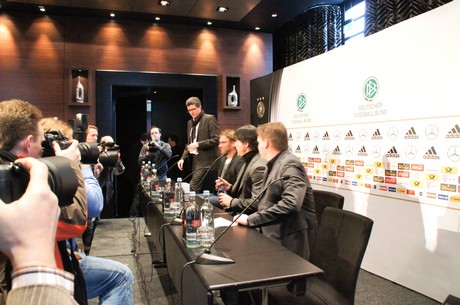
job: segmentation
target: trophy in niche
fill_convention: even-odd
[[[231,107],[235,107],[238,106],[238,96],[235,89],[235,85],[233,85],[233,90],[228,94],[227,101],[227,105]]]
[[[78,81],[76,87],[76,102],[79,103],[84,103],[85,95],[85,89],[83,85],[80,80],[80,76],[78,76]]]

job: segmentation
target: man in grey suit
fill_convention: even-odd
[[[266,168],[266,162],[260,156],[258,152],[257,134],[256,127],[252,125],[245,125],[236,130],[235,135],[235,145],[238,155],[245,161],[239,172],[236,181],[233,185],[223,178],[216,179],[216,187],[218,188],[222,186],[227,193],[221,193],[218,195],[220,205],[231,212],[236,213],[241,211],[252,202],[254,198],[258,196],[260,192],[263,180],[263,176]]]
[[[304,168],[298,158],[289,152],[287,131],[282,123],[276,122],[262,125],[257,128],[259,153],[263,159],[267,160],[267,170],[264,177],[263,188],[269,186],[257,204],[257,212],[250,215],[242,215],[238,220],[238,224],[260,228],[264,235],[278,242],[300,256],[309,259],[310,249],[313,243],[317,225],[312,189]],[[285,181],[279,178],[290,176]]]
[[[76,304],[72,296],[73,290],[73,274],[57,269],[54,254],[55,239],[60,211],[57,198],[52,192],[48,184],[48,170],[44,163],[32,158],[24,158],[19,161],[30,173],[30,180],[26,191],[21,198],[9,204],[5,204],[0,199],[0,251],[10,259],[13,268],[12,279],[12,288],[7,297],[6,305],[20,305],[24,304],[35,305],[72,305]]]
[[[216,118],[212,115],[206,114],[202,108],[201,102],[198,97],[190,97],[186,102],[187,110],[192,118],[187,124],[188,144],[184,150],[182,156],[177,165],[180,170],[183,170],[184,159],[188,157],[192,162],[192,178],[190,182],[190,189],[198,193],[203,192],[203,181],[210,167],[218,155],[217,148],[219,141],[219,130]],[[216,177],[210,181],[214,181],[217,177],[217,172],[213,173],[209,173],[210,177],[214,175]]]

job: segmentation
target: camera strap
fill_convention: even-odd
[[[0,158],[2,161],[9,162],[14,162],[14,161],[19,158],[15,155],[9,152],[4,150],[0,150]]]

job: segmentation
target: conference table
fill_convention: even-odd
[[[194,305],[207,304],[212,305],[215,296],[224,293],[228,304],[237,304],[238,293],[246,290],[261,289],[262,293],[262,304],[266,305],[268,301],[267,288],[291,283],[295,283],[297,294],[304,294],[307,288],[307,277],[319,275],[324,271],[275,242],[264,236],[256,230],[241,226],[232,226],[215,244],[212,249],[213,252],[222,253],[234,260],[234,264],[214,265],[201,265],[194,262],[195,258],[205,250],[202,248],[188,249],[182,236],[182,225],[168,223],[162,214],[162,206],[160,202],[153,202],[145,192],[139,191],[140,205],[146,224],[152,235],[156,247],[162,256],[161,260],[166,263],[168,274],[180,294],[183,305]],[[232,216],[215,207],[215,219],[220,217],[231,220]],[[224,227],[216,228],[215,237],[226,228]],[[197,201],[202,200],[198,196]]]

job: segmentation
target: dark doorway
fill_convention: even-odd
[[[206,112],[217,116],[217,76],[150,73],[100,71],[96,71],[96,125],[98,126],[100,135],[112,135],[121,148],[122,161],[127,169],[123,174],[116,177],[115,192],[114,200],[105,206],[101,218],[128,217],[136,183],[139,176],[139,172],[136,166],[138,152],[135,146],[141,133],[148,132],[147,121],[161,128],[163,139],[170,133],[176,134],[179,138],[179,145],[183,146],[186,142],[186,122],[190,117],[186,111],[185,102],[188,97],[197,96],[201,99]],[[147,100],[151,100],[151,111],[149,116],[146,105]],[[188,173],[184,171],[184,177]]]

